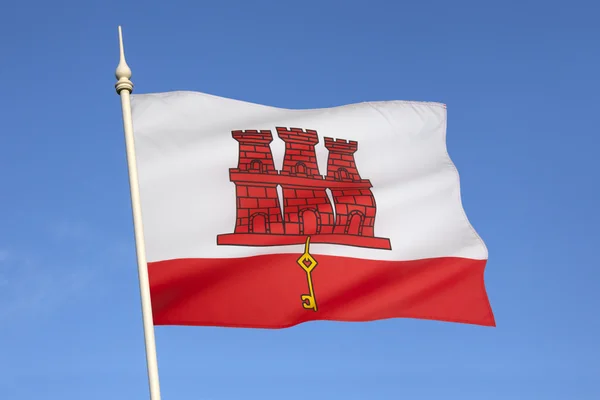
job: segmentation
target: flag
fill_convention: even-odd
[[[194,92],[171,92],[132,95],[132,113],[137,167],[154,324],[267,328],[284,328],[312,320],[369,321],[391,318],[413,318],[496,326],[484,284],[484,272],[488,255],[486,246],[468,221],[461,203],[458,173],[446,150],[446,106],[440,103],[399,101],[371,102],[321,109],[283,109]]]

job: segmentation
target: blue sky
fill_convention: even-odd
[[[600,67],[598,5],[592,1],[375,1],[122,1],[24,1],[4,3],[0,15],[1,81],[0,188],[0,397],[4,399],[148,399],[139,296],[120,105],[113,86],[118,53],[116,25],[123,24],[128,59],[137,93],[188,89],[280,107],[311,108],[390,99],[438,101],[448,104],[448,150],[461,175],[463,203],[471,222],[489,247],[490,256],[485,280],[498,325],[496,329],[438,322],[402,319],[365,323],[314,322],[279,331],[193,327],[157,327],[156,332],[163,399],[177,399],[587,399],[600,399],[600,377],[599,261],[595,255],[600,246],[598,172]]]

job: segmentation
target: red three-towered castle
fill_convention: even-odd
[[[278,136],[285,142],[285,155],[281,172],[275,169],[270,144],[273,140],[271,130],[255,130],[233,131],[232,136],[239,144],[239,167],[230,169],[230,180],[236,184],[237,214],[234,233],[217,235],[217,245],[268,246],[303,244],[309,235],[311,243],[325,243],[391,250],[390,239],[374,237],[376,206],[369,179],[361,179],[355,163],[354,154],[358,148],[358,142],[339,139],[325,138],[325,146],[329,152],[326,177],[319,174],[314,146],[320,142],[316,130],[290,129],[277,127]],[[333,208],[326,190],[331,189],[334,204]],[[277,186],[281,186],[283,195],[280,202]]]

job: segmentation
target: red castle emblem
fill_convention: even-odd
[[[270,144],[273,139],[271,130],[232,130],[232,137],[239,142],[239,159],[237,168],[230,168],[230,181],[236,185],[236,204],[237,212],[234,233],[217,235],[217,245],[270,246],[305,244],[310,237],[310,243],[323,243],[391,250],[391,244],[388,238],[375,237],[374,229],[376,212],[376,204],[370,180],[361,178],[356,166],[354,154],[358,149],[358,142],[325,137],[325,146],[328,150],[327,175],[323,176],[319,173],[315,151],[315,147],[319,142],[317,131],[277,127],[277,134],[285,143],[285,155],[281,172],[275,169]],[[279,198],[277,186],[281,187],[283,196]],[[327,193],[328,189],[332,196],[333,206]]]

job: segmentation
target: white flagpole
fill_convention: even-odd
[[[137,168],[134,141],[130,99],[130,95],[133,90],[133,84],[130,80],[132,73],[125,60],[121,26],[119,28],[120,60],[115,73],[117,80],[115,87],[121,99],[129,177],[131,198],[139,278],[146,355],[150,394],[150,400],[160,400],[160,391],[157,358],[148,274],[142,219]]]

